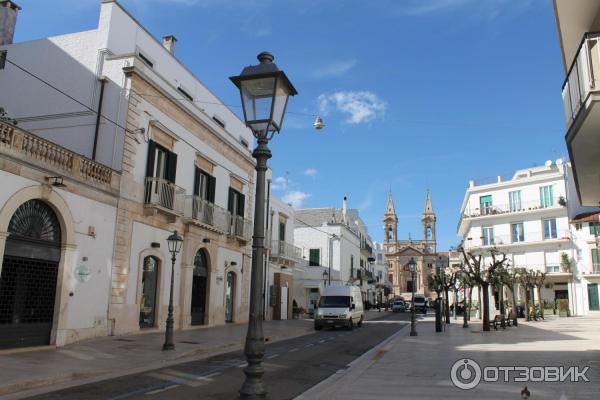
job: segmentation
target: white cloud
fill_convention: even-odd
[[[473,0],[419,0],[418,2],[412,1],[410,5],[406,8],[402,10],[402,13],[406,15],[411,15],[415,16],[429,14],[438,12],[457,7],[472,1]]]
[[[353,59],[349,59],[351,60],[337,61],[316,70],[313,75],[317,78],[334,77],[343,75],[352,69],[357,64],[357,60]]]
[[[282,200],[286,203],[289,204],[293,207],[296,208],[300,208],[305,200],[312,195],[309,195],[311,194],[305,192],[299,191],[289,191],[283,196]]]
[[[327,115],[332,106],[339,111],[349,115],[345,122],[352,124],[356,124],[370,122],[383,116],[386,110],[386,103],[375,94],[368,91],[339,91],[329,94],[321,94],[318,98],[320,110],[323,115]]]
[[[460,8],[466,8],[471,16],[477,19],[491,20],[502,14],[516,16],[537,4],[543,4],[543,0],[520,0],[518,1],[508,0],[408,0],[402,4],[398,10],[400,14],[410,16],[423,16],[450,11]]]
[[[288,187],[288,180],[284,177],[281,176],[274,178],[272,182],[271,187],[272,190],[283,191],[287,191]]]
[[[318,171],[316,169],[312,168],[309,168],[304,171],[304,175],[312,177],[315,177],[317,175]]]

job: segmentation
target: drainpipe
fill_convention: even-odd
[[[100,80],[100,91],[98,109],[96,119],[94,137],[93,147],[92,154],[92,160],[96,161],[96,157],[98,137],[100,124],[101,115],[103,102],[103,98],[105,85],[107,78],[103,77]]]

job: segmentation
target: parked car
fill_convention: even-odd
[[[415,312],[421,312],[424,314],[428,313],[427,312],[427,303],[425,297],[421,295],[415,295],[414,298],[414,302]]]
[[[402,300],[397,300],[393,302],[392,307],[392,311],[395,312],[402,312],[406,311],[406,303]]]
[[[350,331],[355,326],[362,327],[363,317],[363,303],[360,288],[356,286],[329,286],[324,289],[323,295],[320,297],[315,317],[314,324],[315,330],[321,330],[324,326],[333,327],[344,327]]]

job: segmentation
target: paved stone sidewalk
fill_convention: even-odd
[[[155,332],[136,335],[119,336],[90,340],[58,348],[50,347],[25,351],[0,351],[0,397],[7,394],[76,380],[80,383],[154,369],[188,360],[207,357],[211,355],[242,349],[248,324],[230,324],[222,326],[174,332],[176,351],[161,351],[165,332]],[[300,336],[313,332],[313,323],[309,320],[288,320],[284,321],[266,321],[263,327],[266,340],[275,341]]]
[[[447,328],[445,333],[436,333],[434,324],[428,321],[419,323],[417,329],[419,336],[408,337],[409,329],[405,329],[353,362],[348,369],[340,371],[303,394],[296,400],[333,399],[357,400],[372,399],[476,399],[480,400],[495,399],[521,399],[521,391],[526,384],[532,395],[531,399],[553,399],[562,400],[585,399],[597,399],[600,392],[600,317],[561,318],[549,317],[544,322],[520,322],[519,327],[510,327],[505,330],[481,332],[481,322],[473,321],[468,329],[462,329],[462,320],[455,321]],[[455,387],[449,377],[453,363],[462,358],[469,358],[477,362],[481,367],[506,366],[590,366],[586,376],[591,380],[587,383],[577,382],[552,383],[544,382],[524,383],[514,382],[512,376],[509,382],[482,382],[475,389],[463,390]]]

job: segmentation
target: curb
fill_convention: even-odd
[[[174,358],[153,363],[137,368],[130,368],[115,372],[108,370],[92,370],[88,372],[75,372],[62,374],[45,378],[32,379],[28,381],[18,382],[4,386],[0,386],[0,398],[7,400],[13,400],[20,399],[73,387],[140,373],[179,364],[186,362],[205,359],[214,356],[224,354],[235,351],[243,350],[244,346],[244,341],[237,343],[230,343],[217,348],[192,350],[181,354]],[[313,333],[312,329],[290,335],[269,336],[265,338],[267,344],[295,338],[307,335]]]
[[[351,375],[356,377],[360,375],[374,364],[388,351],[385,347],[389,345],[396,340],[409,334],[410,329],[404,329],[410,326],[410,323],[405,323],[403,327],[397,332],[387,338],[348,364],[346,369],[342,369],[331,375],[303,393],[293,399],[296,400],[309,400],[325,398],[330,396],[329,390],[335,387],[336,383],[344,377]]]

